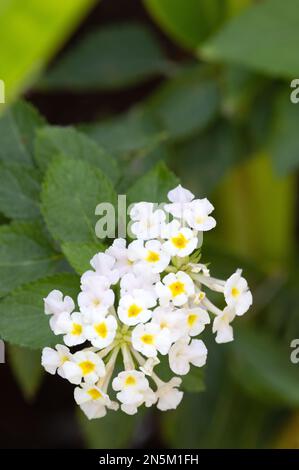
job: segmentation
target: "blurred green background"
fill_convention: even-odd
[[[299,336],[299,314],[298,229],[299,105],[291,102],[291,81],[299,76],[299,0],[103,0],[99,2],[84,0],[45,1],[31,0],[1,0],[0,5],[0,79],[4,80],[6,104],[0,104],[0,296],[0,336],[6,328],[3,314],[12,303],[10,292],[26,283],[65,269],[60,248],[47,241],[34,247],[36,224],[40,224],[39,198],[42,169],[50,155],[86,149],[89,160],[99,158],[99,166],[111,176],[118,167],[117,192],[124,192],[141,176],[162,160],[197,197],[209,196],[215,207],[216,229],[204,237],[203,258],[218,276],[227,276],[242,266],[253,292],[254,304],[250,312],[236,323],[234,344],[216,345],[208,336],[209,353],[204,382],[191,387],[178,410],[165,413],[147,411],[133,418],[113,412],[106,419],[89,422],[74,409],[71,387],[58,378],[44,376],[40,366],[40,350],[26,349],[26,339],[18,342],[5,331],[4,338],[8,337],[7,365],[0,365],[2,414],[0,426],[2,447],[97,447],[233,448],[299,447],[299,366],[290,362],[291,341]],[[49,126],[73,125],[67,131]],[[25,339],[28,331],[24,329],[21,333]],[[69,261],[66,247],[63,252]]]

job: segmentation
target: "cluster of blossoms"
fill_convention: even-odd
[[[210,215],[214,208],[207,199],[196,199],[190,191],[179,186],[168,193],[169,203],[159,209],[153,203],[143,202],[135,204],[130,212],[131,230],[137,238],[127,245],[125,239],[116,239],[106,251],[95,255],[90,262],[92,268],[81,276],[81,290],[77,298],[78,308],[75,312],[75,302],[55,289],[44,299],[46,315],[50,315],[50,326],[55,335],[63,335],[64,345],[57,345],[55,349],[45,347],[42,354],[42,364],[49,373],[58,374],[76,386],[74,393],[75,400],[89,419],[103,417],[106,413],[107,408],[115,410],[119,407],[128,414],[134,414],[141,405],[148,407],[156,404],[159,410],[175,409],[182,400],[183,392],[179,390],[182,380],[179,376],[187,375],[191,366],[201,367],[206,363],[207,349],[203,341],[197,338],[212,320],[212,328],[217,344],[233,341],[233,329],[231,324],[235,317],[243,315],[249,308],[252,302],[252,296],[240,269],[224,281],[211,277],[206,265],[199,263],[202,233],[215,227],[217,221]],[[176,375],[168,382],[163,382],[153,370],[160,363],[159,355],[168,355],[169,368]],[[208,298],[207,289],[222,293],[227,304],[223,311]],[[85,344],[89,345],[76,352],[71,352],[69,347]],[[111,388],[115,391],[118,402],[110,400]],[[123,361],[116,361],[120,354]]]

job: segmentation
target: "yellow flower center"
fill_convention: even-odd
[[[81,335],[82,331],[82,325],[75,323],[73,323],[72,328],[71,334],[77,336]]]
[[[181,233],[178,233],[180,234],[176,237],[171,238],[171,240],[173,244],[176,248],[181,249],[185,248],[187,246],[188,242],[187,238]]]
[[[240,294],[240,292],[238,288],[234,287],[233,287],[231,291],[232,296],[235,298],[237,298]]]
[[[152,345],[154,342],[154,336],[149,334],[145,334],[141,337],[141,341],[148,345]]]
[[[185,288],[184,283],[180,282],[181,281],[176,281],[168,286],[171,291],[173,297],[175,297],[179,295],[184,293],[185,292]]]
[[[95,369],[95,364],[90,361],[86,360],[87,361],[81,361],[83,362],[79,363],[79,367],[81,368],[83,376],[84,376],[94,371]]]
[[[101,303],[101,300],[97,298],[94,298],[92,304],[93,302],[94,307],[98,307]]]
[[[146,260],[147,261],[151,263],[154,263],[159,261],[160,259],[160,257],[158,253],[153,251],[149,250],[148,253]]]
[[[128,317],[134,317],[138,316],[141,311],[142,311],[142,308],[135,304],[133,304],[129,307],[128,312]]]
[[[102,396],[102,395],[97,389],[93,388],[91,389],[89,389],[87,393],[89,394],[92,399],[93,400],[97,400],[103,397]]]
[[[132,386],[136,384],[136,378],[134,376],[130,375],[128,375],[125,381],[125,385],[128,386]]]
[[[104,322],[97,324],[94,327],[94,328],[98,335],[102,338],[106,338],[108,333],[108,329],[106,323]]]
[[[190,313],[188,316],[187,322],[189,327],[191,327],[196,323],[197,319],[197,315],[193,313]]]

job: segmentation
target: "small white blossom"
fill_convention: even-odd
[[[184,188],[180,185],[168,192],[168,198],[171,204],[165,204],[164,209],[168,212],[175,217],[182,219],[184,214],[185,208],[194,198],[194,195],[188,190]]]
[[[64,373],[62,368],[63,364],[71,358],[71,354],[68,347],[58,344],[54,349],[47,347],[44,348],[42,352],[42,359],[41,363],[47,372],[53,375],[57,372],[63,379],[64,377]]]
[[[86,337],[91,343],[95,347],[101,349],[106,347],[112,343],[115,337],[117,328],[117,322],[114,316],[110,315],[106,317],[100,314],[98,314],[93,316],[91,324],[87,325],[85,328],[85,333]]]
[[[213,229],[216,225],[216,220],[209,215],[214,209],[213,205],[206,199],[198,199],[194,200],[189,204],[184,213],[184,218],[187,222],[189,226],[197,231],[207,231]]]
[[[197,367],[202,367],[206,363],[207,355],[207,349],[202,340],[193,339],[189,345],[189,337],[185,337],[180,340],[171,347],[169,353],[169,362],[171,370],[175,373],[179,375],[185,375],[189,372],[191,364]]]
[[[164,250],[162,245],[159,240],[149,240],[144,244],[142,240],[138,240],[136,246],[136,257],[138,261],[150,268],[151,272],[156,273],[162,273],[169,264],[170,260],[170,255]],[[134,242],[130,245],[132,245],[136,242]]]
[[[224,293],[227,304],[235,309],[236,315],[240,316],[247,312],[249,308],[252,304],[252,295],[249,289],[246,279],[241,276],[242,270],[238,269],[226,282],[224,288]]]
[[[84,378],[84,382],[95,384],[99,379],[105,375],[105,366],[103,361],[98,355],[93,352],[89,351],[77,351],[72,357],[70,361],[66,361],[63,365],[62,368],[66,379],[70,381],[71,383],[79,385]]]
[[[78,304],[82,313],[89,317],[94,314],[107,314],[109,307],[113,305],[115,297],[113,290],[109,288],[110,284],[108,280],[104,276],[100,276],[93,272],[87,271],[81,278],[81,287],[82,291],[78,294]]]
[[[72,298],[68,296],[63,297],[63,293],[58,290],[54,290],[49,293],[47,297],[43,299],[44,301],[44,310],[46,315],[53,315],[50,319],[50,326],[53,332],[56,330],[56,323],[61,313],[65,313],[69,314],[74,311],[75,306],[74,302]]]
[[[173,377],[169,382],[165,383],[161,381],[156,391],[156,395],[158,400],[157,404],[157,408],[162,411],[172,410],[177,408],[181,401],[183,397],[184,393],[177,388],[181,385],[182,379],[177,377]]]
[[[118,270],[120,277],[121,277],[126,273],[131,271],[133,263],[129,257],[128,251],[126,247],[126,240],[121,238],[117,238],[119,239],[114,240],[113,244],[104,252],[111,256],[115,259],[115,263],[114,267]]]
[[[115,267],[116,262],[114,257],[109,255],[105,253],[98,253],[91,259],[90,263],[98,275],[103,276],[108,279],[111,284],[116,284],[119,279],[119,271]]]
[[[139,371],[133,370],[125,371],[119,373],[117,377],[114,378],[112,385],[113,390],[117,391],[117,397],[122,404],[129,405],[135,405],[142,400],[143,402],[143,394],[149,387],[149,383],[147,379],[143,373]]]
[[[164,211],[159,209],[155,210],[153,203],[141,202],[134,205],[130,212],[130,217],[134,222],[131,226],[131,231],[138,239],[147,240],[153,239],[159,237],[161,234],[162,228],[165,223],[166,217]]]
[[[230,307],[226,307],[221,314],[216,315],[213,324],[213,333],[217,333],[216,337],[215,339],[217,343],[225,343],[233,341],[233,329],[230,323],[235,319],[235,313],[234,309]]]
[[[187,302],[189,296],[192,296],[194,293],[194,284],[190,276],[185,273],[179,270],[176,274],[170,273],[164,277],[162,282],[158,282],[156,285],[156,291],[159,298],[162,306],[168,305],[171,300],[175,306],[181,306]]]
[[[74,397],[76,402],[80,407],[87,417],[88,419],[92,419],[104,417],[107,413],[107,409],[117,410],[119,405],[115,402],[112,402],[107,394],[102,391],[101,389],[94,385],[86,384],[83,383],[80,387],[76,387],[74,390]]]
[[[168,224],[162,233],[163,238],[169,239],[163,244],[163,248],[170,256],[174,256],[185,257],[191,254],[196,248],[198,244],[198,240],[197,233],[192,230],[188,228],[181,227],[180,223],[176,220],[174,220],[169,224]]]
[[[147,291],[152,297],[156,299],[157,297],[155,288],[155,284],[160,280],[160,274],[152,272],[149,266],[139,265],[141,264],[136,264],[131,272],[123,275],[120,282],[121,296],[128,294],[132,294],[133,290],[140,289]]]
[[[133,347],[147,357],[156,357],[158,352],[163,355],[167,354],[171,345],[171,338],[169,330],[165,329],[161,329],[156,323],[147,323],[145,324],[138,324],[134,329],[132,333],[132,341]]]
[[[84,322],[82,314],[79,312],[75,312],[70,315],[66,313],[62,313],[57,320],[56,325],[54,332],[56,334],[63,334],[64,343],[68,346],[73,346],[81,344],[85,342],[86,338],[84,328]]]
[[[130,294],[126,295],[120,298],[119,305],[117,312],[120,320],[126,325],[133,326],[141,322],[143,323],[148,321],[152,315],[152,311],[149,309],[156,305],[156,299],[150,294],[146,291],[141,289],[136,289]]]
[[[164,306],[166,307],[157,306],[153,312],[152,319],[152,323],[157,324],[161,331],[167,331],[172,342],[176,341],[183,335],[187,332],[185,317],[185,312],[174,308],[170,306]]]
[[[185,325],[187,332],[190,336],[197,336],[204,330],[206,325],[210,323],[210,317],[206,309],[196,306],[192,307],[185,307],[182,311],[185,317]]]

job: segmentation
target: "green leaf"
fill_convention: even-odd
[[[48,126],[39,130],[37,134],[35,150],[35,158],[40,169],[45,172],[54,157],[58,155],[62,155],[66,158],[70,158],[76,160],[83,160],[99,168],[113,181],[117,180],[118,176],[118,169],[115,160],[108,153],[98,146],[95,142],[73,128],[69,127]]]
[[[3,296],[22,284],[30,282],[52,273],[58,270],[61,256],[55,252],[48,242],[46,236],[45,232],[38,224],[28,223],[16,223],[9,225],[2,225],[0,228],[0,296]]]
[[[27,103],[22,101],[20,101],[5,111],[5,113],[0,117],[0,138],[1,142],[0,151],[0,162],[3,162],[7,164],[14,163],[31,166],[32,165],[33,143],[36,130],[45,124],[44,120],[35,109],[34,107]]]
[[[122,412],[118,411],[111,411],[103,418],[89,421],[82,412],[77,413],[80,426],[88,448],[99,449],[129,448],[130,443],[135,428],[140,419],[137,415],[129,416]]]
[[[131,203],[141,201],[160,203],[167,201],[167,193],[172,189],[179,184],[179,180],[167,167],[163,162],[156,164],[156,166],[142,177],[128,190],[127,194],[128,202]]]
[[[224,26],[217,35],[211,38],[199,51],[200,56],[215,61],[222,61],[240,64],[274,76],[279,76],[288,78],[297,76],[299,72],[299,58],[297,48],[297,44],[299,40],[299,31],[297,26],[299,19],[299,0],[287,0],[283,2],[279,0],[267,0],[255,4],[247,9]]]
[[[51,2],[41,2],[37,0],[28,0],[24,3],[17,0],[7,0],[0,5],[1,26],[0,35],[0,55],[1,59],[0,76],[5,83],[5,97],[7,103],[12,101],[14,97],[28,87],[34,77],[40,70],[58,47],[71,32],[84,14],[94,2],[89,0],[51,0]]]
[[[59,62],[48,72],[40,85],[46,89],[66,89],[74,91],[108,89],[121,89],[144,81],[163,73],[166,63],[158,42],[151,32],[142,25],[131,23],[125,23],[106,26],[85,36],[79,43],[63,56]]]
[[[167,138],[166,133],[162,131],[157,121],[148,110],[138,107],[130,111],[107,120],[89,124],[82,126],[82,130],[91,138],[95,140],[100,146],[117,158],[127,160],[134,157],[143,156],[149,153],[157,147],[161,142]]]
[[[116,194],[109,179],[98,169],[83,161],[60,158],[56,158],[50,165],[47,172],[42,193],[42,211],[49,230],[53,237],[62,242],[78,242],[85,243],[96,242],[95,227],[96,221],[95,210],[98,204],[102,202],[116,204]]]
[[[180,140],[191,136],[195,133],[202,130],[209,125],[218,113],[220,105],[220,95],[218,85],[213,78],[208,76],[207,70],[203,67],[192,67],[184,70],[178,76],[162,85],[149,101],[149,108],[157,118],[160,123],[162,128],[169,136],[173,140]]]
[[[219,26],[225,17],[226,9],[226,0],[189,0],[187,9],[185,0],[144,0],[144,3],[150,13],[163,29],[167,33],[175,40],[185,47],[193,49]]]
[[[51,290],[56,289],[61,290],[65,295],[69,295],[75,299],[79,290],[79,281],[77,275],[73,275],[69,274],[58,274],[21,287],[0,302],[0,336],[3,340],[13,344],[34,349],[40,349],[46,346],[53,346],[57,344],[61,341],[61,337],[54,335],[49,326],[49,316],[44,314],[43,298],[46,297]]]
[[[205,195],[212,192],[216,186],[227,173],[236,163],[245,159],[246,152],[242,152],[243,148],[241,139],[237,129],[223,120],[219,121],[206,132],[185,141],[176,147],[176,168],[187,187],[199,195]]]
[[[236,331],[235,340],[232,344],[233,356],[233,362],[231,362],[231,371],[235,380],[242,386],[244,390],[264,403],[270,403],[283,406],[298,407],[299,401],[299,377],[296,365],[292,364],[290,360],[290,352],[289,344],[283,345],[269,334],[256,328],[241,328]]]
[[[17,346],[9,345],[8,354],[10,367],[16,380],[22,391],[25,399],[29,402],[33,400],[41,385],[44,373],[44,371],[41,365],[41,352],[28,349]]]
[[[17,164],[11,165],[7,165],[0,164],[0,210],[6,217],[16,219],[27,219],[39,217],[40,213],[39,204],[40,182],[40,174],[33,168],[24,166]]]
[[[275,101],[273,125],[269,140],[270,153],[272,157],[275,168],[280,175],[285,175],[297,169],[299,165],[299,146],[298,129],[299,109],[298,105],[291,103],[288,93],[281,93],[276,101]]]
[[[91,258],[96,254],[104,250],[105,248],[103,244],[99,243],[84,243],[68,242],[62,244],[62,250],[66,258],[70,264],[78,274],[82,275],[87,270],[91,269],[90,262]]]

